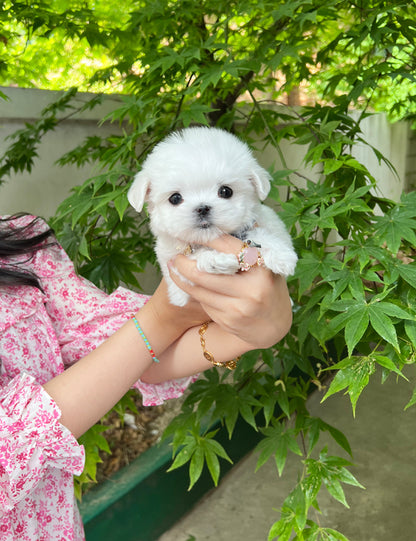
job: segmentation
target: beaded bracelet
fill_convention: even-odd
[[[234,370],[236,367],[238,360],[239,362],[240,356],[235,359],[223,362],[215,361],[213,354],[206,350],[206,344],[204,336],[207,329],[210,323],[208,322],[203,323],[198,332],[200,336],[200,341],[205,359],[206,359],[215,366],[226,367],[230,370]]]
[[[132,321],[133,321],[147,348],[154,362],[160,363],[156,356],[148,340],[140,326],[138,321],[137,321],[136,317],[132,317]]]

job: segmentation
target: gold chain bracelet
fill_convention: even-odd
[[[231,370],[234,370],[240,357],[229,361],[221,362],[215,361],[213,354],[206,350],[206,342],[204,336],[209,326],[209,322],[204,322],[201,326],[199,330],[200,340],[203,352],[204,357],[211,363],[215,366],[226,367]]]

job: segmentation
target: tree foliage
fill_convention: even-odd
[[[385,103],[390,114],[405,118],[414,108],[415,27],[416,9],[413,2],[376,0],[289,0],[257,1],[239,0],[126,2],[117,20],[109,2],[61,2],[3,2],[2,18],[8,22],[7,31],[26,33],[34,43],[72,43],[105,54],[106,60],[87,80],[91,88],[121,89],[120,102],[106,119],[123,128],[105,139],[93,136],[61,158],[61,163],[97,162],[103,172],[76,188],[51,221],[82,274],[111,291],[120,281],[137,288],[136,274],[152,256],[152,241],[144,214],[139,224],[128,208],[125,191],[148,150],[171,130],[195,123],[218,126],[235,131],[260,150],[271,144],[280,155],[283,167],[272,171],[274,181],[270,201],[280,205],[281,215],[294,236],[300,262],[289,284],[294,302],[294,323],[290,334],[272,349],[246,354],[230,378],[216,370],[209,371],[194,384],[180,414],[166,432],[173,438],[174,468],[188,464],[192,488],[206,465],[216,485],[219,479],[221,459],[229,460],[227,452],[216,440],[210,421],[218,418],[232,437],[238,416],[261,433],[258,468],[272,458],[281,476],[289,453],[301,456],[299,481],[283,503],[278,520],[271,528],[269,540],[346,540],[344,535],[311,520],[311,508],[319,509],[318,493],[323,487],[339,502],[347,506],[343,485],[361,486],[352,474],[346,457],[353,453],[344,434],[308,412],[307,396],[315,388],[325,389],[324,399],[342,390],[348,392],[354,413],[359,397],[378,367],[384,380],[391,374],[405,378],[405,367],[416,359],[416,267],[413,259],[416,236],[416,193],[404,194],[399,203],[376,196],[377,179],[354,156],[354,145],[364,142],[360,124],[373,108]],[[58,103],[45,110],[41,120],[16,133],[0,164],[2,175],[31,168],[41,134],[57,125],[57,110],[73,111],[75,90],[68,90]],[[288,168],[281,146],[284,141],[306,148],[305,165],[318,172],[319,180]],[[288,105],[288,96],[299,87],[308,95],[308,105],[295,108]],[[321,433],[329,433],[343,456],[331,455],[319,442]],[[18,80],[8,57],[2,68],[6,80]],[[362,108],[356,121],[348,113],[353,106]],[[415,392],[408,402],[408,408],[416,402]],[[380,162],[389,162],[374,148]],[[102,441],[98,428],[92,440]],[[18,66],[28,61],[23,51]],[[94,106],[100,95],[84,106]]]
[[[169,95],[181,98],[202,90],[205,103],[226,105],[221,97],[213,100],[212,91],[215,87],[231,105],[246,90],[267,91],[272,100],[301,83],[317,102],[345,95],[349,103],[358,102],[362,106],[368,103],[398,119],[415,111],[414,4],[410,1],[364,1],[350,2],[335,0],[324,2],[312,0],[224,2],[220,0],[198,3],[178,0],[151,2],[130,0],[123,2],[92,0],[23,1],[3,0],[0,4],[0,56],[0,77],[7,83],[53,89],[77,87],[83,90],[94,88],[107,92],[148,90],[149,96],[164,87],[169,87]]]

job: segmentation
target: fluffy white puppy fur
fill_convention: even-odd
[[[156,146],[144,162],[141,170],[136,176],[128,194],[129,203],[140,213],[146,201],[150,218],[151,229],[156,238],[156,253],[163,275],[167,279],[170,302],[181,307],[187,303],[188,295],[174,284],[169,275],[167,263],[178,254],[192,249],[191,257],[197,260],[198,269],[209,273],[232,274],[240,270],[236,255],[220,253],[199,245],[226,233],[231,234],[243,240],[249,240],[261,246],[261,252],[265,265],[275,273],[287,276],[294,272],[297,259],[290,237],[283,223],[273,210],[261,203],[268,195],[270,188],[270,175],[256,161],[247,145],[230,133],[216,128],[192,127],[171,134]]]

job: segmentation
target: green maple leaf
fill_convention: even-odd
[[[412,209],[403,208],[402,206],[398,205],[391,210],[390,212],[383,216],[377,216],[374,218],[376,223],[377,231],[376,235],[381,241],[385,242],[389,250],[394,253],[397,253],[403,240],[408,241],[412,246],[416,246],[416,233],[415,235],[416,226],[415,211]]]
[[[279,474],[281,477],[283,471],[287,456],[289,450],[302,457],[302,453],[296,440],[296,433],[294,429],[285,429],[284,424],[278,423],[272,427],[268,427],[262,430],[265,437],[259,443],[254,450],[261,453],[260,454],[256,467],[256,471],[263,465],[264,465],[271,456],[274,456]]]

